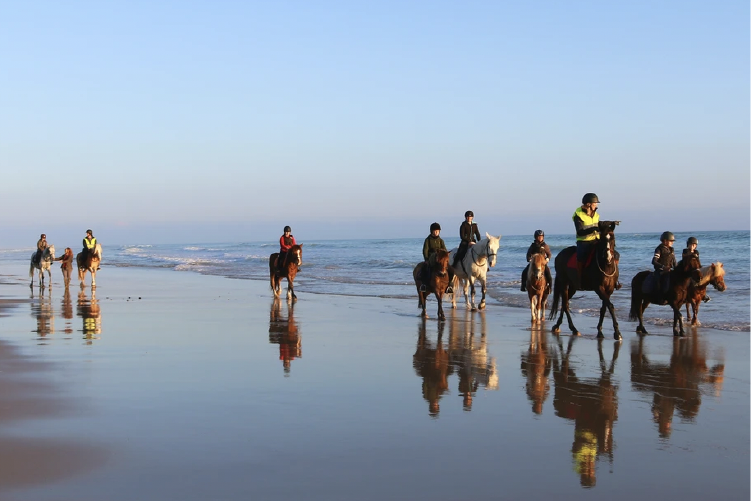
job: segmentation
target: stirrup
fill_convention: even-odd
[[[448,286],[445,291],[446,294],[453,294],[453,290],[452,286]]]
[[[702,301],[706,303],[707,302],[711,301],[711,297],[710,299],[709,295],[705,295],[702,300]]]
[[[421,284],[420,287],[420,292],[426,292],[427,290],[426,286],[424,285],[426,284]]]

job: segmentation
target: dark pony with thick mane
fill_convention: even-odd
[[[595,292],[602,302],[597,330],[597,338],[604,337],[602,327],[606,310],[610,312],[613,321],[614,333],[614,338],[618,340],[622,339],[619,329],[614,307],[610,299],[618,281],[619,274],[618,267],[619,255],[615,249],[616,245],[613,229],[620,223],[616,221],[602,221],[597,225],[600,233],[591,260],[582,271],[581,290]],[[577,270],[568,266],[569,261],[576,260],[576,245],[564,249],[558,253],[555,259],[554,299],[549,316],[550,320],[554,319],[558,311],[560,301],[561,307],[560,316],[552,329],[552,333],[559,333],[565,312],[569,328],[575,336],[580,334],[574,325],[570,314],[569,299],[576,293]]]
[[[443,295],[448,285],[449,252],[445,250],[439,250],[434,254],[435,266],[431,272],[428,282],[423,282],[422,277],[423,267],[425,266],[425,262],[420,263],[414,267],[413,276],[417,290],[418,296],[418,308],[422,309],[422,316],[427,318],[426,309],[426,300],[431,293],[435,294],[438,304],[438,310],[437,314],[440,320],[445,320],[445,316],[442,307]],[[426,285],[426,291],[420,291],[422,284]]]
[[[668,291],[663,295],[661,301],[657,292],[643,293],[643,284],[652,271],[643,271],[636,274],[631,283],[631,306],[629,316],[629,321],[638,321],[639,323],[636,329],[637,333],[646,335],[648,333],[643,324],[643,312],[651,302],[657,305],[669,305],[673,310],[674,315],[673,324],[673,335],[678,336],[684,336],[684,329],[681,308],[688,300],[688,292],[691,281],[700,279],[699,275],[700,262],[693,256],[688,259],[679,261],[675,269],[669,271],[669,282]]]
[[[296,244],[290,248],[286,255],[285,261],[281,266],[281,272],[277,271],[276,263],[279,253],[274,253],[270,255],[269,259],[270,281],[270,285],[275,297],[279,297],[281,293],[281,279],[286,278],[288,283],[287,298],[297,299],[293,287],[293,281],[297,273],[299,268],[302,264],[302,248],[303,244]]]

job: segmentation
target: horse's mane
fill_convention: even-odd
[[[703,286],[709,283],[713,278],[718,277],[724,277],[725,273],[725,270],[721,262],[716,262],[716,263],[703,267],[699,270],[700,276],[699,286]]]

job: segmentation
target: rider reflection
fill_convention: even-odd
[[[689,338],[674,337],[672,353],[669,364],[650,361],[644,350],[644,336],[631,342],[631,380],[635,389],[645,393],[653,393],[652,415],[660,437],[667,438],[671,435],[673,418],[676,409],[683,420],[692,421],[698,414],[701,403],[701,395],[700,384],[708,383],[715,396],[720,396],[724,377],[724,361],[719,361],[709,369],[707,362],[707,348],[705,343],[700,341],[694,332]]]
[[[489,390],[494,390],[498,388],[498,378],[495,358],[488,357],[486,338],[486,320],[484,311],[474,315],[470,310],[465,310],[462,318],[458,312],[452,317],[449,327],[449,336],[448,349],[450,366],[452,371],[456,371],[459,379],[458,390],[463,400],[463,410],[471,411],[474,397],[480,385]],[[479,315],[480,325],[479,339],[477,336],[475,319]]]
[[[418,337],[416,351],[413,357],[413,366],[418,376],[423,378],[422,390],[423,398],[428,402],[429,416],[437,418],[440,412],[439,400],[448,390],[448,376],[452,371],[449,367],[449,355],[444,349],[442,340],[445,322],[438,323],[438,336],[435,349],[427,338],[426,327],[427,320],[423,318],[418,326]]]
[[[61,306],[61,310],[63,318],[66,319],[65,324],[64,333],[70,334],[73,333],[72,323],[71,321],[73,318],[73,311],[72,300],[69,288],[65,287],[64,293]]]
[[[48,294],[44,295],[44,290],[40,287],[40,293],[38,297],[38,302],[31,302],[31,309],[32,315],[36,317],[37,325],[35,332],[42,338],[51,333],[54,333],[54,314],[51,301],[51,288],[47,289]],[[34,293],[32,288],[31,298],[34,299]]]
[[[294,317],[294,302],[288,302],[287,317],[282,316],[281,299],[275,297],[271,304],[269,326],[269,343],[275,344],[279,344],[279,359],[283,362],[284,374],[285,377],[289,376],[291,368],[291,362],[296,358],[301,358],[301,339],[298,327]]]
[[[527,352],[521,354],[521,369],[522,375],[526,377],[526,389],[527,395],[532,404],[532,410],[535,414],[540,415],[543,409],[543,405],[548,396],[550,387],[549,380],[549,376],[552,362],[547,343],[547,332],[543,330],[533,330],[530,335],[530,342]]]
[[[580,482],[583,487],[593,487],[596,483],[596,462],[601,454],[606,454],[611,464],[613,460],[613,426],[617,418],[617,386],[612,383],[611,378],[620,348],[620,342],[615,342],[611,364],[607,367],[602,351],[602,340],[598,340],[598,349],[601,373],[599,378],[579,379],[569,364],[569,358],[575,338],[571,337],[565,355],[562,344],[559,339],[560,357],[553,358],[553,371],[555,386],[553,406],[557,415],[564,418],[574,420],[574,441],[572,447],[574,469],[580,476]]]
[[[87,345],[91,345],[93,341],[100,338],[97,335],[101,334],[101,313],[95,290],[91,289],[91,299],[87,298],[85,289],[82,287],[78,295],[77,310],[77,315],[83,319],[82,332]]]

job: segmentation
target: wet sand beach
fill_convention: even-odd
[[[583,337],[550,334],[551,320],[540,329],[530,330],[528,310],[490,305],[485,312],[468,312],[461,302],[443,324],[436,321],[436,302],[429,300],[427,321],[418,317],[417,300],[302,294],[296,304],[274,299],[266,283],[154,269],[101,268],[95,293],[74,283],[66,295],[56,266],[51,289],[31,291],[22,270],[2,265],[0,277],[0,499],[157,500],[324,500],[399,499],[458,500],[733,500],[749,498],[749,334],[688,327],[686,338],[674,338],[669,326],[651,327],[651,336],[637,337],[625,305],[616,305],[624,341],[612,340],[612,322],[605,320],[605,340],[595,340],[597,318],[574,315]]]

